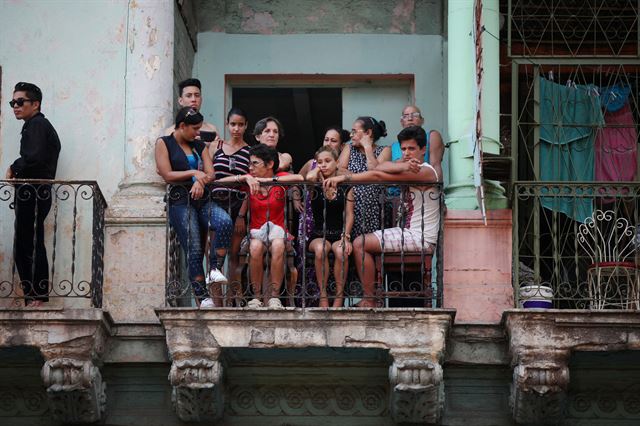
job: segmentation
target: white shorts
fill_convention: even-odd
[[[377,237],[384,252],[420,252],[424,250],[425,254],[433,253],[434,244],[424,239],[424,247],[423,244],[423,236],[421,232],[405,228],[396,227],[392,228],[384,229],[384,247],[382,243],[383,239],[383,231],[379,230],[372,232]]]
[[[286,238],[286,232],[281,226],[277,225],[272,222],[268,221],[262,225],[259,229],[250,229],[250,238],[260,240],[265,243],[272,241],[279,238],[283,239]]]

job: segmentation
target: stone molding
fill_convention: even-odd
[[[99,369],[90,361],[83,361],[67,358],[56,358],[45,362],[41,372],[44,384],[47,388],[49,403],[53,415],[65,423],[74,424],[92,423],[100,420],[104,415],[106,408],[106,385],[103,381]]]
[[[510,401],[514,420],[520,424],[556,424],[561,422],[565,409],[567,391],[570,383],[569,361],[572,351],[607,351],[640,350],[640,316],[637,312],[614,310],[604,311],[570,310],[510,310],[503,313],[503,323],[509,339],[509,351],[514,369]]]
[[[389,370],[389,376],[391,387],[390,409],[392,417],[396,423],[405,424],[437,424],[440,419],[444,405],[444,387],[442,366],[437,362],[420,359],[410,359],[406,360],[395,360]]]
[[[99,421],[105,412],[106,404],[105,386],[98,367],[104,351],[106,340],[110,333],[112,322],[109,314],[99,309],[4,309],[0,311],[0,347],[28,346],[38,348],[45,360],[40,374],[47,389],[48,404],[54,417],[63,424],[85,424]]]
[[[210,421],[223,416],[223,369],[219,360],[220,353],[226,348],[299,348],[322,347],[347,348],[375,348],[388,350],[393,360],[389,370],[391,413],[395,422],[405,424],[436,423],[441,416],[444,400],[443,379],[441,362],[444,358],[446,337],[453,322],[455,311],[443,309],[379,309],[365,310],[357,309],[331,310],[310,308],[305,310],[287,308],[282,310],[258,309],[215,309],[199,310],[187,308],[155,309],[166,332],[167,344],[173,362],[169,378],[174,388],[174,404],[179,417],[185,421]],[[271,412],[270,408],[262,403],[262,395],[247,396],[254,404],[241,409]],[[301,401],[310,413],[317,408],[303,397],[302,391],[294,401]],[[284,416],[299,409],[287,406],[278,408]]]

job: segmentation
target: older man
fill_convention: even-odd
[[[435,168],[440,178],[442,179],[442,169],[441,165],[444,153],[444,146],[440,132],[436,130],[429,130],[426,135],[426,148],[424,160]],[[403,128],[411,126],[418,126],[423,127],[424,121],[421,111],[416,105],[408,105],[403,109],[400,121]],[[392,144],[391,161],[396,161],[402,159],[402,153],[400,147],[400,142],[396,142]]]

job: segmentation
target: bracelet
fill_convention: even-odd
[[[346,175],[345,173],[345,181],[349,182],[349,180],[350,182],[352,178],[352,174],[351,173],[347,173]]]
[[[240,182],[239,178],[240,180],[240,175],[236,175],[235,179],[236,183],[239,183]]]
[[[340,238],[342,239],[346,239],[348,241],[352,240],[351,239],[351,235],[349,234],[342,233]]]
[[[240,218],[245,218],[245,215],[243,214],[238,214],[237,217]]]

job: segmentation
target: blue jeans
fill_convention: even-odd
[[[212,267],[216,267],[216,250],[222,248],[227,249],[230,245],[233,228],[230,216],[219,206],[214,202],[210,201],[206,203],[180,204],[169,206],[169,222],[176,232],[182,248],[186,252],[189,278],[192,284],[196,298],[201,299],[208,297],[208,293],[203,280],[196,280],[197,277],[204,277],[203,258],[203,243],[201,239],[201,232],[212,230],[216,233],[210,246],[209,257],[209,263]],[[206,242],[206,233],[204,236]]]

